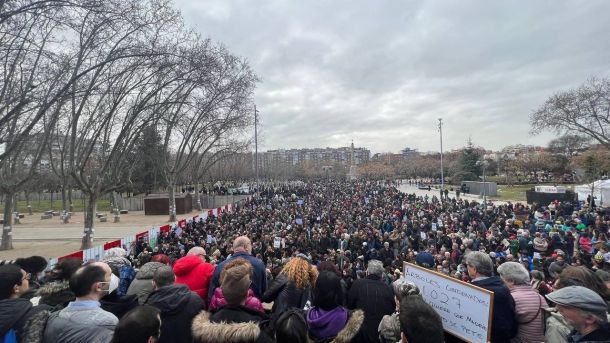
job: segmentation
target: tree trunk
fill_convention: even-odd
[[[91,247],[94,237],[94,227],[96,215],[97,195],[95,194],[88,194],[88,201],[84,210],[84,229],[81,247],[81,250],[89,249]]]
[[[0,244],[0,250],[9,250],[13,249],[12,240],[12,217],[13,219],[12,211],[14,199],[14,194],[10,193],[6,193],[5,195],[4,214],[4,218],[2,234],[2,240]]]
[[[199,186],[198,182],[195,186],[195,195],[197,198],[197,209],[198,211],[202,211],[203,210],[201,200],[201,195],[199,192]]]
[[[62,210],[64,211],[68,211],[68,204],[66,188],[65,183],[61,187],[61,192]]]
[[[169,214],[169,222],[176,222],[177,220],[176,208],[175,195],[175,188],[173,184],[173,183],[169,185]]]
[[[29,191],[26,191],[25,194],[26,201],[26,205],[28,210],[28,214],[31,215],[33,214],[32,208],[30,200],[30,195]]]
[[[69,216],[67,193],[65,183],[62,186],[61,190],[62,204],[62,209],[61,214],[62,222],[65,224],[69,223],[70,216]]]
[[[120,215],[119,200],[118,193],[116,192],[112,192],[113,211],[114,217],[114,222],[116,223],[120,222]]]
[[[74,209],[72,195],[72,188],[69,180],[68,183],[68,187],[67,185],[68,196],[69,212],[74,212]]]

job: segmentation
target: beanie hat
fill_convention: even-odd
[[[245,301],[251,282],[251,275],[252,267],[247,261],[246,264],[237,264],[232,266],[226,265],[222,273],[221,284],[221,289],[224,297],[228,304],[235,305],[240,304],[244,299]]]

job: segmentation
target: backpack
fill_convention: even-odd
[[[16,334],[14,329],[9,329],[0,342],[1,343],[17,343],[17,339]]]

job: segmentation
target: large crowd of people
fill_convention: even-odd
[[[238,204],[235,210],[187,224],[185,228],[159,234],[154,247],[142,240],[129,247],[108,249],[102,261],[63,260],[51,267],[44,258],[35,256],[4,262],[0,269],[0,337],[6,342],[409,342],[452,342],[460,339],[443,332],[441,317],[427,304],[416,285],[401,276],[405,261],[494,292],[490,342],[610,342],[608,312],[610,298],[610,243],[607,238],[610,227],[610,214],[601,209],[580,209],[570,202],[528,206],[521,204],[485,204],[445,194],[431,197],[399,192],[397,182],[327,180],[315,182],[262,183],[254,196]]]

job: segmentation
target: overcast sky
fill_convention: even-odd
[[[427,1],[371,0],[367,1],[259,0],[174,0],[189,24],[205,36],[222,43],[236,54],[247,59],[262,81],[257,87],[255,99],[261,116],[263,149],[347,146],[353,138],[356,146],[368,147],[373,152],[397,152],[406,146],[422,151],[439,150],[439,135],[436,127],[439,116],[444,120],[444,146],[446,150],[462,147],[470,135],[475,144],[494,150],[517,143],[545,145],[554,135],[546,134],[532,137],[529,133],[529,114],[555,92],[577,86],[591,76],[610,76],[610,1],[601,0],[563,1]]]

